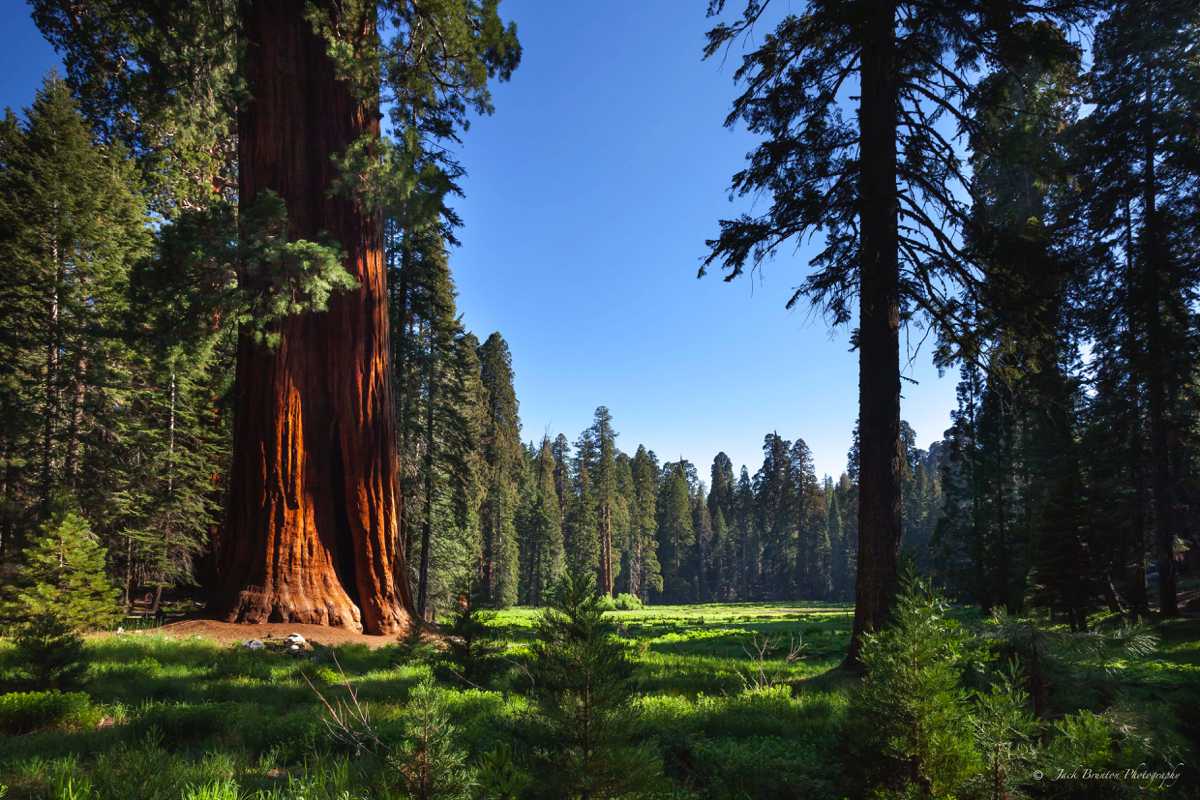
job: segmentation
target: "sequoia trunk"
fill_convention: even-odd
[[[895,2],[875,8],[862,19],[860,129],[860,312],[858,346],[860,360],[859,539],[854,623],[847,664],[857,664],[862,634],[877,630],[887,618],[897,586],[897,570],[901,530],[900,458],[899,303],[896,131],[898,103],[898,80],[895,61]]]
[[[394,433],[389,376],[389,334],[379,217],[329,189],[337,169],[330,159],[362,136],[379,136],[378,98],[361,98],[350,83],[339,80],[325,43],[305,18],[305,6],[286,0],[242,0],[240,10],[245,49],[243,72],[251,98],[239,109],[239,201],[249,205],[261,191],[274,190],[286,203],[290,239],[333,238],[343,247],[346,269],[356,276],[359,286],[332,299],[326,312],[295,315],[279,323],[279,343],[268,349],[243,331],[238,346],[233,460],[216,611],[228,621],[313,623],[348,627],[376,634],[403,632],[412,624],[412,605],[399,533],[401,502],[396,488]],[[369,45],[375,34],[372,14],[359,21],[338,19],[337,31]],[[333,0],[316,0],[318,12],[335,14]]]

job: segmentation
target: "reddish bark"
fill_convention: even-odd
[[[280,343],[269,350],[243,332],[239,342],[230,495],[221,561],[221,586],[213,603],[220,617],[229,621],[311,623],[346,627],[376,634],[404,632],[413,623],[412,606],[400,536],[401,499],[397,490],[389,363],[389,338],[380,219],[343,196],[330,196],[329,186],[337,171],[330,159],[362,135],[379,135],[378,100],[364,101],[338,75],[324,44],[304,18],[305,5],[286,0],[243,0],[240,9],[245,49],[243,72],[252,98],[239,111],[240,200],[249,204],[261,190],[275,190],[286,202],[290,237],[312,239],[327,235],[339,241],[360,288],[334,297],[327,312],[296,315],[280,324]],[[369,18],[357,30],[364,42],[375,35]],[[317,6],[332,9],[332,0],[319,0]]]

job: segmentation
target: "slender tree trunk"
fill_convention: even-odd
[[[895,60],[895,2],[883,2],[862,19],[860,129],[860,316],[859,320],[860,392],[859,536],[855,614],[847,664],[857,664],[863,634],[877,630],[887,619],[896,590],[901,528],[900,460],[899,297],[896,132],[899,81]]]
[[[170,373],[169,392],[168,442],[167,465],[167,516],[162,522],[162,552],[156,589],[151,610],[151,615],[158,616],[163,589],[167,579],[171,545],[171,536],[174,517],[174,510],[172,506],[174,492],[177,388],[176,373],[173,368]]]
[[[238,344],[233,458],[220,590],[214,600],[215,611],[226,620],[246,622],[280,621],[344,626],[374,634],[405,632],[411,625],[413,609],[400,542],[401,504],[396,485],[396,460],[391,396],[389,331],[379,214],[365,211],[352,200],[329,191],[338,170],[330,158],[361,137],[379,136],[379,98],[360,98],[348,82],[340,80],[324,43],[305,18],[305,5],[283,0],[242,0],[240,5],[244,50],[244,76],[251,99],[239,109],[239,199],[250,204],[262,190],[275,190],[286,202],[290,237],[316,239],[327,234],[341,244],[346,266],[360,285],[332,299],[327,312],[296,315],[279,324],[280,342],[269,350],[243,331]],[[337,19],[339,33],[367,46],[376,37],[372,12],[359,19]],[[311,4],[319,14],[338,14],[335,0],[318,0]]]
[[[615,578],[612,566],[612,526],[611,503],[607,500],[601,505],[600,522],[601,531],[600,576],[600,591],[607,596],[612,596],[614,592],[614,582]]]
[[[71,488],[76,488],[79,466],[80,437],[83,420],[83,411],[86,394],[84,375],[87,369],[87,359],[82,353],[77,356],[72,372],[72,386],[64,462],[64,476]]]
[[[1142,178],[1143,204],[1143,239],[1147,325],[1148,401],[1152,463],[1151,485],[1154,502],[1154,524],[1159,570],[1159,597],[1160,613],[1166,616],[1178,615],[1176,571],[1173,552],[1174,532],[1173,522],[1174,502],[1172,489],[1167,385],[1169,381],[1162,315],[1164,305],[1161,301],[1161,276],[1170,268],[1164,257],[1159,228],[1157,206],[1157,186],[1155,170],[1156,138],[1153,120],[1153,81],[1148,67],[1146,73],[1146,107],[1143,125],[1144,145],[1144,172]]]
[[[424,509],[420,547],[417,607],[417,614],[420,619],[426,619],[431,550],[434,484],[434,407],[436,400],[436,360],[438,356],[432,344],[435,335],[430,325],[429,333],[430,343],[426,373],[427,394],[425,427],[424,482]]]
[[[1129,533],[1129,541],[1122,542],[1122,562],[1128,586],[1131,611],[1136,620],[1148,615],[1149,605],[1146,586],[1146,560],[1145,519],[1146,497],[1144,470],[1142,462],[1143,438],[1142,410],[1137,391],[1136,366],[1141,360],[1136,320],[1139,316],[1135,291],[1137,280],[1132,215],[1128,199],[1125,204],[1126,294],[1125,298],[1127,323],[1126,345],[1131,387],[1129,394],[1132,415],[1129,434],[1129,469],[1134,491],[1132,529]]]
[[[63,275],[58,243],[54,242],[52,246],[52,258],[54,262],[55,276],[48,312],[48,331],[45,364],[44,397],[43,402],[44,412],[41,448],[40,500],[43,511],[48,510],[53,486],[53,470],[55,422],[59,413],[59,357],[61,345],[60,297]]]

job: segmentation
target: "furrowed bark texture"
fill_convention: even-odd
[[[240,9],[245,40],[244,71],[251,97],[239,112],[240,199],[249,204],[261,190],[275,190],[286,203],[290,238],[314,239],[326,234],[340,243],[360,287],[334,297],[327,312],[297,315],[282,322],[278,347],[264,348],[243,331],[238,347],[233,464],[216,611],[228,621],[313,623],[353,628],[376,634],[404,632],[412,623],[412,605],[400,535],[400,497],[397,490],[389,363],[389,337],[380,220],[345,197],[328,194],[336,170],[330,159],[364,134],[379,135],[377,100],[369,103],[339,79],[323,43],[303,16],[305,5],[287,0],[243,0]],[[367,42],[375,31],[365,27],[358,31]],[[328,12],[333,0],[316,3]]]
[[[898,261],[896,127],[898,96],[894,33],[895,3],[883,3],[865,16],[862,32],[860,121],[861,145],[859,184],[861,211],[860,306],[859,336],[860,374],[859,536],[855,615],[847,664],[857,664],[862,634],[876,630],[886,621],[897,586],[897,569],[901,530],[899,420],[900,402],[899,367],[899,280]]]

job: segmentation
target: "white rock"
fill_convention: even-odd
[[[264,648],[265,644],[261,640],[255,639],[250,639],[245,642],[244,645],[247,649],[254,650],[259,650]]]
[[[291,633],[285,639],[285,643],[291,646],[297,646],[302,647],[307,643],[303,636],[297,633]]]

